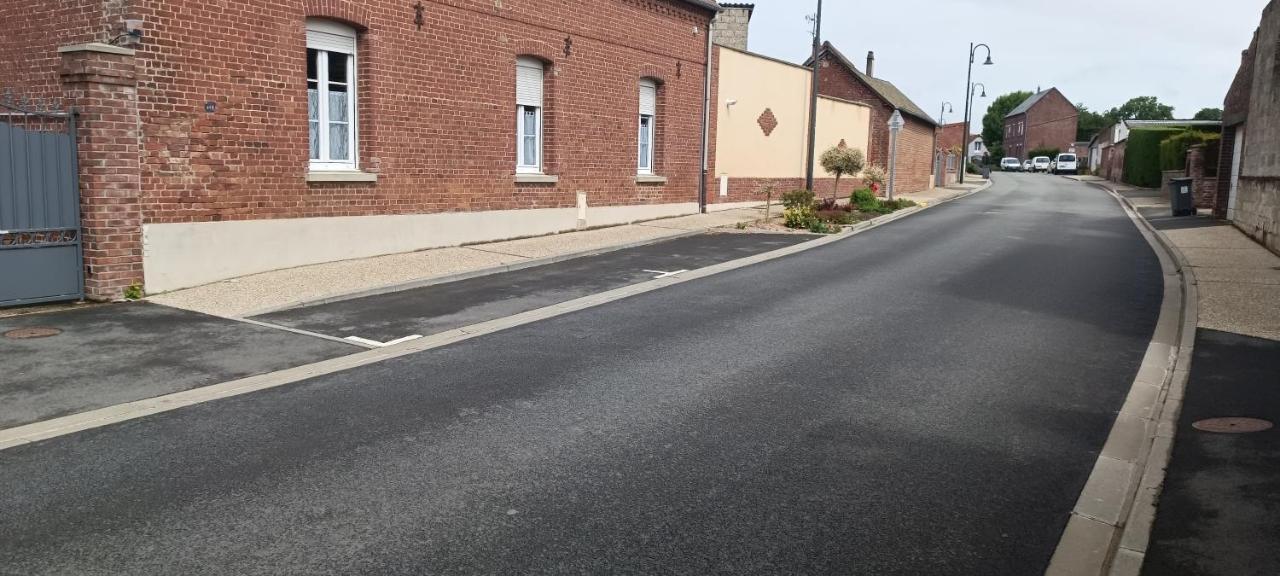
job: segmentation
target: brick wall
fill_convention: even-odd
[[[60,75],[68,105],[78,109],[80,128],[77,132],[77,148],[80,171],[81,236],[85,271],[85,292],[89,298],[111,300],[121,298],[126,287],[143,281],[140,195],[139,144],[135,58],[130,51],[101,46],[97,48],[64,53],[61,59]]]
[[[1186,162],[1186,176],[1193,178],[1193,188],[1196,208],[1214,208],[1218,190],[1218,175],[1216,161],[1211,168],[1207,161],[1211,151],[1207,145],[1198,145],[1190,148],[1187,153]],[[1219,146],[1220,142],[1211,145],[1215,147]]]
[[[1027,154],[1030,150],[1026,145],[1026,126],[1027,118],[1025,114],[1021,114],[1014,116],[1005,118],[1004,123],[1005,136],[1003,141],[1004,157],[1014,157],[1024,161],[1028,159]],[[1021,124],[1021,132],[1019,128]]]
[[[555,0],[499,4],[486,0],[426,1],[422,29],[415,26],[413,10],[396,1],[305,0],[201,2],[140,2],[131,16],[144,20],[147,36],[139,51],[139,108],[143,130],[143,214],[147,223],[467,211],[574,206],[576,190],[586,191],[591,205],[647,204],[696,201],[699,174],[702,86],[708,13],[671,0]],[[377,183],[306,183],[307,143],[305,64],[305,20],[309,15],[345,21],[358,27],[359,153],[361,169],[379,174]],[[548,62],[544,153],[546,172],[559,175],[559,184],[518,185],[513,182],[515,158],[514,63],[519,55],[533,55]],[[638,79],[648,76],[661,80],[656,161],[667,185],[638,185],[635,181]]]
[[[954,148],[961,151],[961,156],[965,155],[966,144],[965,127],[963,121],[942,126],[939,130],[938,135],[938,148],[948,151]]]
[[[11,90],[15,97],[44,98],[62,97],[59,75],[60,59],[57,49],[66,45],[108,40],[110,27],[119,21],[119,1],[105,3],[101,0],[64,0],[56,2],[45,0],[4,0],[0,5],[0,21],[9,24],[0,36],[0,91]]]
[[[1051,90],[1026,112],[1026,137],[1025,144],[1027,152],[1040,148],[1053,148],[1066,152],[1076,141],[1078,122],[1078,109],[1057,90]]]
[[[871,109],[868,164],[888,167],[890,137],[887,122],[895,109],[827,52],[819,62],[819,94],[868,105]],[[896,190],[903,193],[917,192],[929,189],[931,185],[934,143],[934,126],[908,115],[903,114],[906,124],[899,145]]]

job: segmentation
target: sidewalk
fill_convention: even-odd
[[[1199,294],[1199,312],[1192,363],[1174,439],[1174,448],[1160,496],[1142,574],[1155,575],[1205,574],[1210,575],[1280,574],[1280,547],[1275,546],[1280,525],[1280,430],[1274,428],[1252,433],[1222,433],[1202,430],[1205,420],[1217,418],[1251,418],[1280,423],[1280,258],[1251,240],[1228,223],[1213,220],[1209,215],[1172,218],[1166,192],[1130,187],[1096,179],[1086,179],[1121,194],[1180,253]]]
[[[148,300],[162,305],[226,317],[242,317],[348,295],[410,286],[415,283],[463,278],[468,274],[499,269],[515,269],[585,254],[607,251],[693,234],[763,218],[762,206],[664,219],[626,225],[484,244],[436,249],[320,264],[268,272],[152,296]]]
[[[761,207],[727,210],[597,229],[508,241],[438,249],[321,264],[262,273],[149,297],[149,301],[163,305],[217,316],[239,318],[356,294],[373,293],[462,278],[475,274],[548,263],[580,255],[609,251],[761,220],[765,209]],[[965,184],[899,196],[927,206],[971,192],[986,185],[987,180],[975,176]],[[781,206],[774,205],[772,216],[781,216]]]

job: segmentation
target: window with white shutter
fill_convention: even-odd
[[[639,83],[638,174],[653,174],[654,140],[656,117],[657,87],[655,82],[645,79]]]
[[[356,170],[357,115],[356,110],[356,31],[350,27],[326,20],[308,19],[306,23],[309,150],[310,167],[319,170]]]
[[[542,123],[544,68],[542,62],[532,58],[522,57],[517,60],[516,73],[517,139],[517,172],[528,173],[542,173]]]

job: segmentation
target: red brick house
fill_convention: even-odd
[[[890,153],[890,137],[887,123],[895,109],[900,110],[906,123],[899,139],[896,167],[896,190],[905,193],[922,191],[932,188],[938,125],[935,120],[890,82],[874,76],[874,53],[868,53],[865,73],[859,70],[829,42],[825,42],[819,55],[819,94],[871,106],[871,127],[868,164],[887,167]]]
[[[1076,140],[1079,111],[1056,87],[1035,93],[1007,114],[1004,120],[1004,155],[1026,160],[1030,151],[1043,148],[1055,148],[1063,152],[1072,147]]]
[[[0,87],[31,98],[58,97],[80,111],[81,214],[87,291],[96,298],[117,298],[126,286],[144,283],[149,291],[169,290],[271,269],[696,212],[700,196],[710,22],[720,7],[712,0],[425,0],[419,3],[388,0],[136,0],[132,2],[9,0],[0,5],[0,21],[23,22],[0,37]]]

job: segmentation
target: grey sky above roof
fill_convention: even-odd
[[[955,111],[945,115],[947,124],[962,119],[969,42],[990,44],[995,66],[982,66],[986,53],[979,49],[973,79],[985,85],[988,98],[975,97],[975,132],[988,105],[995,97],[1012,91],[1056,87],[1073,102],[1099,112],[1120,105],[1132,97],[1150,95],[1174,107],[1176,116],[1190,117],[1203,107],[1220,107],[1268,0],[1230,0],[1207,6],[1190,0],[1078,0],[1066,3],[1043,0],[897,0],[889,4],[848,0],[824,0],[823,34],[861,70],[868,50],[877,52],[875,76],[889,81],[932,116],[946,100]],[[810,56],[811,26],[804,17],[813,12],[817,0],[756,0],[749,41],[749,50],[792,62],[802,63]]]

